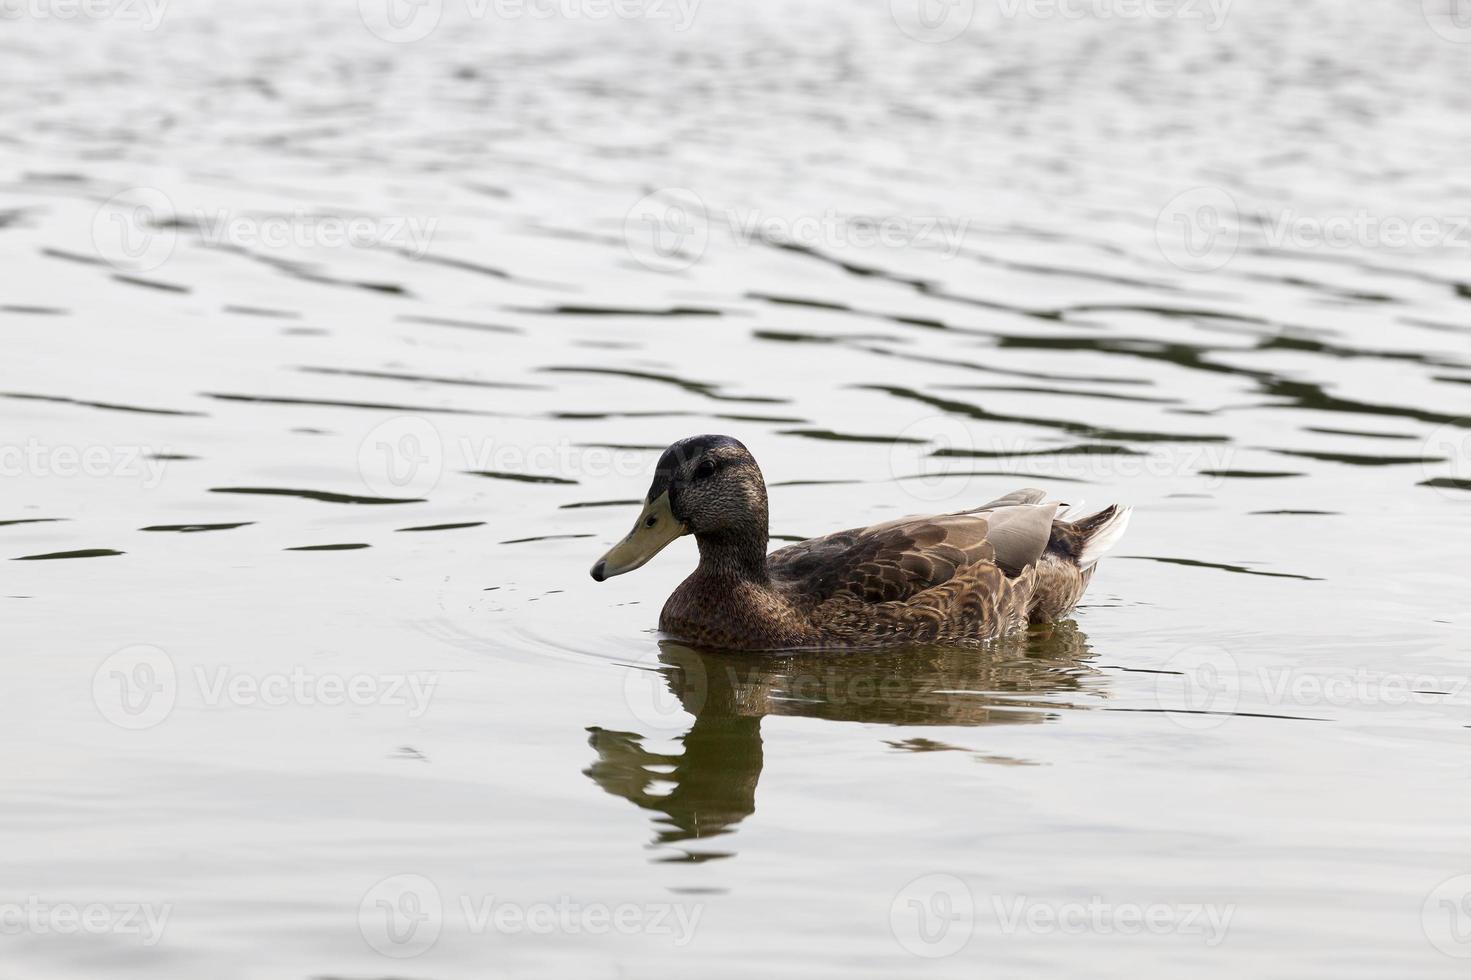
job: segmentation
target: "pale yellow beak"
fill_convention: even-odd
[[[688,532],[688,528],[673,517],[667,491],[645,505],[633,529],[626,538],[609,550],[592,568],[591,575],[597,581],[637,569],[678,537]]]

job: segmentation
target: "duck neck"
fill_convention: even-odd
[[[717,532],[696,533],[696,541],[700,555],[698,574],[705,578],[732,585],[742,582],[759,585],[769,584],[766,562],[767,528],[764,512],[757,527],[755,523]]]

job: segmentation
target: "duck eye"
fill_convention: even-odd
[[[701,462],[696,468],[693,475],[695,479],[704,479],[713,475],[716,469],[716,465],[714,461],[707,459]]]

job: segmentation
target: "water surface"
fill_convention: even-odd
[[[29,16],[6,21],[0,136],[0,403],[5,423],[0,525],[11,761],[2,902],[168,908],[157,943],[122,929],[7,934],[7,963],[29,976],[134,977],[929,976],[1456,977],[1463,971],[1471,866],[1463,824],[1470,725],[1464,563],[1471,492],[1464,148],[1466,49],[1434,31],[1418,4],[1235,3],[1216,31],[1188,18],[1016,18],[989,4],[948,44],[911,40],[883,5],[703,3],[686,31],[664,20],[484,18],[452,3],[427,39],[386,44],[347,5],[221,2],[168,12],[157,28]],[[630,524],[661,448],[700,431],[737,435],[763,465],[780,542],[915,512],[961,509],[1031,484],[1073,503],[1134,505],[1134,525],[1071,621],[974,652],[926,649],[850,657],[720,657],[659,640],[658,607],[695,561],[687,540],[638,573],[595,585],[586,569]],[[1382,233],[1424,220],[1432,240],[1396,247]],[[1311,238],[1333,220],[1354,228],[1344,245]],[[626,929],[595,923],[626,906]]]

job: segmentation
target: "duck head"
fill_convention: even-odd
[[[745,551],[753,547],[763,562],[767,540],[767,501],[764,479],[753,457],[742,443],[726,435],[701,435],[675,442],[661,455],[641,512],[631,532],[595,564],[590,573],[597,582],[639,568],[676,538],[694,533],[704,556],[709,549]]]

